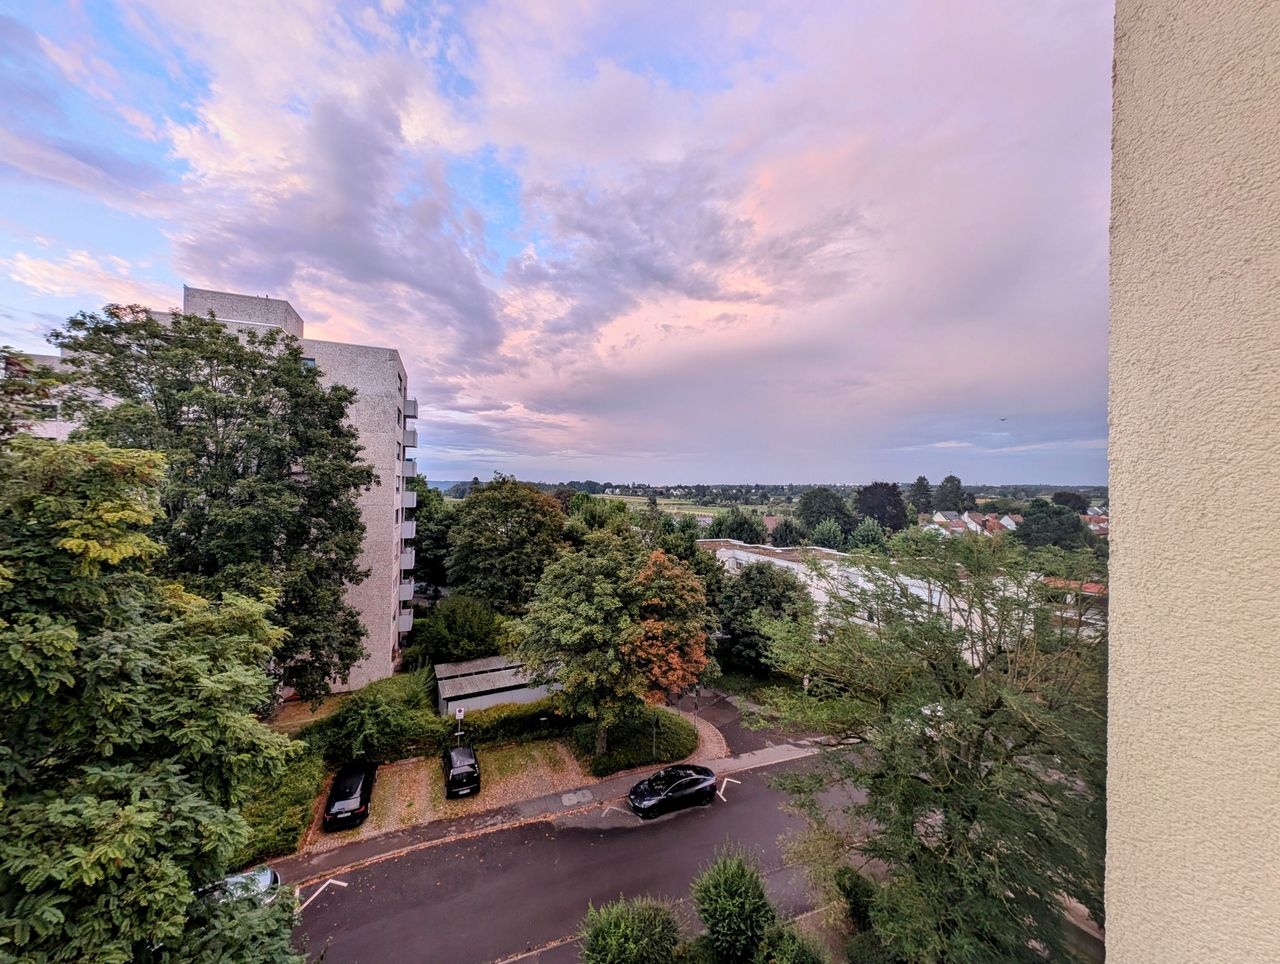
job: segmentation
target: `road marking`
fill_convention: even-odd
[[[632,811],[611,805],[607,805],[601,812],[601,816],[602,818],[611,810],[619,812],[640,819],[639,816]]]
[[[727,803],[727,799],[724,793],[729,783],[740,784],[743,782],[731,778],[725,777],[721,787],[717,792],[717,796],[723,801]]]
[[[323,892],[331,883],[344,888],[350,885],[346,882],[341,881],[335,878],[331,878],[320,885],[314,893],[299,907],[299,913],[303,910]]]

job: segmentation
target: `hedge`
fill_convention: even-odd
[[[248,786],[240,812],[250,828],[249,838],[233,859],[236,866],[246,866],[295,851],[303,834],[311,821],[315,800],[325,780],[326,770],[321,754],[303,743],[303,750],[274,778],[260,778]]]
[[[669,904],[644,896],[630,901],[621,899],[597,909],[590,905],[580,930],[580,958],[583,964],[669,964],[675,957],[680,938],[679,925]]]
[[[763,880],[755,864],[740,852],[730,851],[722,854],[693,881],[692,890],[695,907],[707,931],[707,938],[716,960],[722,964],[746,964],[753,961],[776,921],[776,914],[765,892]]]
[[[594,724],[581,724],[572,733],[571,747],[594,776],[601,777],[635,767],[673,762],[688,757],[698,746],[698,735],[694,725],[676,713],[662,708],[637,714],[609,730],[606,754],[594,756],[596,728]],[[655,712],[657,716],[657,752],[654,751]]]
[[[754,964],[826,964],[826,958],[814,942],[802,934],[792,925],[775,924],[766,934],[754,958]]]

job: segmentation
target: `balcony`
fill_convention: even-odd
[[[409,489],[404,489],[401,494],[401,508],[406,509],[416,508],[418,500],[417,492]]]
[[[413,540],[416,536],[416,521],[411,520],[400,523],[400,536],[402,540],[409,541]]]
[[[397,631],[401,633],[406,633],[410,631],[412,627],[414,614],[412,610],[407,610],[400,613],[397,618]]]
[[[399,600],[402,602],[412,602],[414,596],[415,584],[412,580],[404,580],[399,585]]]
[[[412,459],[407,459],[403,461],[401,475],[404,478],[413,478],[417,476],[416,461]]]
[[[405,398],[403,403],[404,411],[404,417],[407,419],[416,419],[418,415],[418,404],[416,398]]]
[[[403,432],[402,444],[404,448],[416,448],[418,444],[417,430],[405,428]]]
[[[400,569],[403,571],[408,571],[413,569],[416,561],[415,550],[411,547],[402,549],[400,556]]]

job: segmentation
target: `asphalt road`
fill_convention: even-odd
[[[801,871],[783,867],[779,837],[800,825],[798,819],[779,810],[784,797],[766,784],[770,776],[805,764],[800,761],[735,775],[743,782],[725,787],[726,800],[645,823],[614,812],[602,817],[599,809],[573,818],[537,823],[427,848],[342,875],[317,895],[303,911],[299,932],[313,961],[323,952],[325,962],[439,962],[453,964],[496,961],[533,951],[521,961],[540,964],[578,959],[571,944],[538,953],[536,949],[574,934],[589,902],[599,905],[619,897],[648,894],[683,901],[678,912],[692,925],[693,913],[687,902],[690,882],[723,845],[736,844],[758,860],[778,909],[788,915],[809,908]],[[304,901],[317,894],[318,883],[300,893]]]

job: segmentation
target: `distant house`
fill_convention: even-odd
[[[1109,535],[1109,517],[1105,514],[1094,514],[1091,510],[1090,514],[1082,515],[1081,520],[1087,525],[1091,532],[1101,538],[1107,538]]]
[[[935,512],[932,518],[934,522],[941,524],[960,521],[961,517],[960,513],[952,511],[940,511]]]
[[[922,517],[922,527],[929,531],[934,531],[946,535],[962,535],[970,532],[989,536],[1016,529],[1017,523],[1022,521],[1021,517],[1008,515],[1001,517],[994,513],[983,513],[975,511],[960,513],[939,511],[934,513],[932,517]]]
[[[1018,525],[1024,521],[1022,515],[1010,514],[1006,514],[999,519],[1000,523],[1006,530],[1013,531],[1017,529]]]
[[[496,656],[461,662],[435,664],[434,669],[438,686],[438,711],[445,716],[453,716],[458,707],[473,710],[505,703],[531,703],[549,694],[546,686],[532,686],[521,663],[508,657]]]

